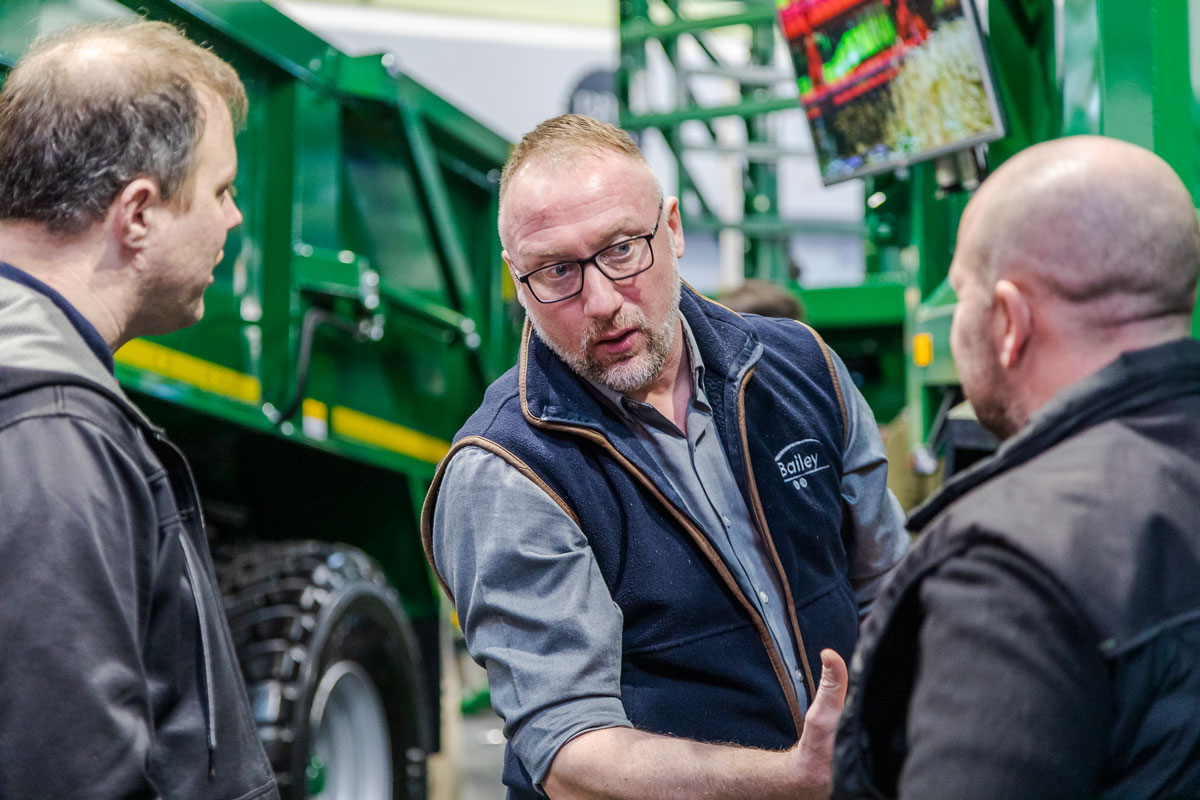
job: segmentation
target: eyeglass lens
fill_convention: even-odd
[[[609,279],[615,280],[631,276],[647,267],[651,261],[651,248],[646,238],[637,238],[614,244],[584,262],[572,261],[548,266],[530,274],[528,283],[539,300],[546,302],[564,298],[581,291],[583,282],[583,263],[594,262]]]

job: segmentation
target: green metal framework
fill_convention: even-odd
[[[774,0],[741,0],[719,3],[696,0],[620,0],[620,59],[617,84],[621,126],[632,131],[658,130],[674,157],[685,230],[718,231],[730,229],[740,230],[745,242],[744,276],[771,280],[792,290],[804,301],[808,320],[844,358],[879,418],[888,419],[902,407],[904,371],[902,331],[905,283],[899,262],[889,245],[897,234],[881,215],[873,227],[825,220],[783,218],[778,211],[778,160],[784,153],[774,139],[771,115],[784,111],[799,113],[794,73],[779,68],[775,50],[781,46]],[[866,277],[860,285],[805,290],[790,275],[789,241],[792,236],[808,232],[863,238],[867,254]],[[728,118],[742,120],[745,127],[742,184],[744,188],[743,214],[736,220],[722,220],[701,190],[690,157],[692,153],[724,149],[715,125]],[[634,86],[653,81],[655,65],[666,63],[674,96],[665,109],[639,108]],[[692,90],[695,79],[711,75],[721,76],[737,83],[738,102],[705,106]],[[715,39],[737,37],[742,45],[735,57],[723,52]],[[701,54],[701,63],[689,62],[681,51],[685,39]],[[688,126],[704,133],[686,138],[683,130]]]
[[[772,86],[791,77],[780,73],[775,64],[775,10],[772,0],[749,0],[719,4],[669,0],[621,0],[620,9],[620,68],[617,81],[621,126],[632,131],[659,130],[675,158],[678,177],[678,194],[684,207],[684,221],[688,228],[713,231],[736,226],[746,236],[746,275],[784,283],[789,281],[787,243],[789,234],[807,232],[858,234],[859,226],[780,218],[777,211],[776,163],[778,156],[766,115],[776,111],[797,109],[795,96],[776,96]],[[687,156],[701,147],[687,144],[682,130],[689,124],[707,132],[712,147],[720,147],[713,121],[731,117],[743,119],[746,127],[746,186],[744,218],[737,222],[723,221],[700,189]],[[675,107],[664,110],[638,109],[631,88],[636,82],[650,80],[648,73],[656,52],[666,57],[675,91]],[[700,104],[690,85],[693,77],[715,75],[735,79],[739,85],[739,101],[715,106]],[[743,63],[732,63],[710,42],[715,32],[732,32],[745,38],[748,59]],[[707,63],[690,65],[681,59],[680,46],[684,38],[693,41]]]

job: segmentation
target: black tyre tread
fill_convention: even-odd
[[[292,746],[298,737],[296,704],[303,701],[303,672],[323,608],[341,587],[364,581],[374,585],[394,607],[399,619],[406,619],[397,594],[380,569],[364,552],[350,546],[317,541],[267,542],[220,549],[213,555],[231,632],[258,724],[259,735],[276,774],[283,797],[305,796],[294,787],[304,785],[305,777],[292,756]]]

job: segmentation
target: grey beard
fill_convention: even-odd
[[[580,337],[579,352],[586,355],[597,337],[610,330],[634,326],[646,336],[646,349],[641,355],[606,366],[588,356],[568,352],[544,335],[536,319],[530,314],[530,321],[543,342],[578,375],[618,393],[627,394],[639,391],[648,386],[660,376],[675,341],[678,329],[678,307],[679,296],[678,289],[672,311],[658,331],[651,330],[649,321],[641,311],[619,314],[610,321],[593,323]]]

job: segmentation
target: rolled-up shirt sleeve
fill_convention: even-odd
[[[887,486],[888,465],[882,440],[872,410],[856,387],[844,363],[831,352],[846,405],[848,428],[843,457],[841,492],[847,520],[847,542],[850,555],[849,577],[856,594],[861,617],[868,613],[886,578],[907,551],[910,539],[904,525],[905,517],[900,503]]]
[[[541,784],[558,750],[570,739],[586,731],[609,727],[631,727],[621,702],[622,614],[609,592],[587,540],[577,524],[549,495],[501,458],[481,448],[467,447],[457,452],[447,466],[434,513],[433,550],[435,565],[454,595],[455,604],[469,652],[487,671],[493,707],[504,721],[504,731],[514,751],[535,781]]]

